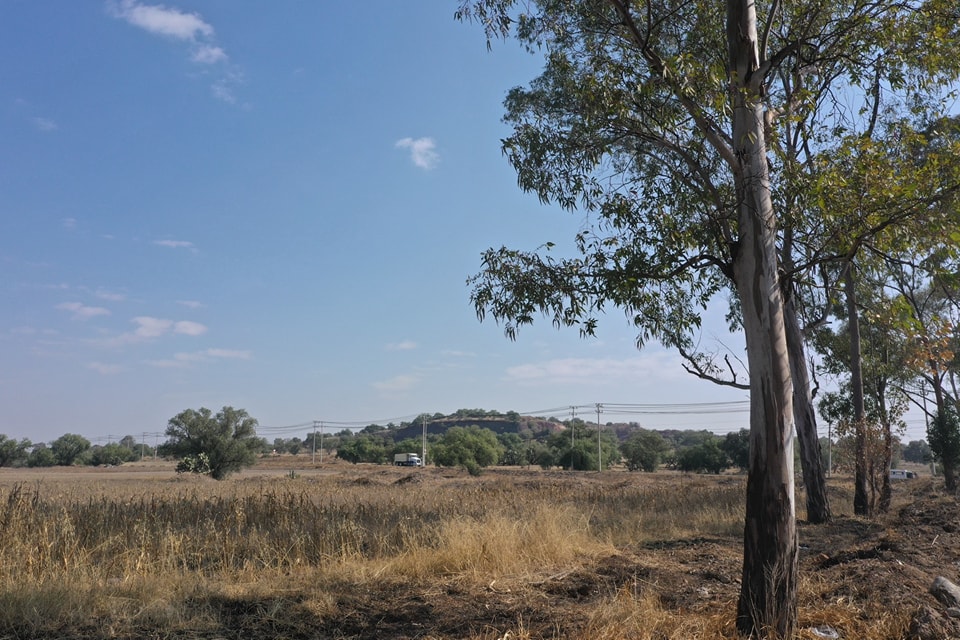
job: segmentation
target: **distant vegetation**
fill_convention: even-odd
[[[584,470],[622,466],[630,471],[651,472],[664,468],[694,473],[718,473],[730,469],[746,470],[749,460],[748,430],[744,429],[718,435],[708,430],[649,430],[636,423],[608,423],[600,427],[579,418],[565,420],[480,409],[462,409],[450,414],[422,414],[408,422],[369,425],[358,430],[346,429],[322,436],[312,431],[298,437],[266,439],[256,436],[256,422],[242,410],[225,407],[216,416],[206,409],[184,411],[171,419],[166,433],[168,440],[156,449],[130,435],[104,445],[92,445],[84,436],[68,433],[49,443],[32,443],[29,439],[16,440],[0,434],[0,467],[75,465],[112,466],[158,456],[178,459],[180,471],[195,472],[222,478],[265,455],[327,455],[352,463],[390,464],[397,453],[422,452],[425,433],[427,465],[458,467],[477,474],[485,467],[501,465]],[[934,455],[925,440],[894,445],[894,462],[927,463]],[[845,470],[853,467],[853,441],[848,437],[835,439],[831,445],[834,469]],[[829,441],[823,437],[821,444],[825,465]],[[223,411],[234,412],[234,422],[227,420]]]

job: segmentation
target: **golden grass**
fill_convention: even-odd
[[[228,616],[256,622],[257,633],[276,628],[276,637],[312,637],[312,624],[341,615],[343,593],[362,593],[385,584],[460,584],[466,592],[501,591],[520,602],[524,589],[632,546],[685,539],[717,539],[735,549],[742,529],[743,479],[664,476],[555,474],[488,474],[477,478],[426,471],[412,473],[372,467],[342,475],[286,477],[247,477],[218,483],[201,478],[111,482],[76,477],[53,481],[0,485],[0,637],[188,637],[217,633]],[[681,612],[665,607],[655,589],[615,586],[581,606],[583,636],[597,640],[733,638],[734,600]],[[903,619],[856,621],[856,608],[846,602],[822,603],[817,584],[802,584],[801,596],[817,611],[813,617],[801,602],[801,621],[833,622],[866,638],[894,637],[905,628]],[[565,637],[559,623],[554,632],[536,631],[520,612],[512,623],[459,636],[504,639]]]
[[[217,483],[202,479],[107,483],[75,479],[0,487],[0,634],[37,635],[59,629],[98,628],[108,637],[122,627],[171,629],[216,625],[217,613],[202,605],[213,596],[253,596],[282,608],[284,593],[311,592],[310,610],[321,616],[334,610],[329,585],[359,584],[384,578],[423,581],[440,576],[480,583],[518,578],[576,564],[584,558],[612,552],[614,545],[688,534],[728,535],[740,527],[740,484],[724,488],[685,479],[683,487],[654,482],[643,489],[632,483],[579,482],[576,477],[515,480],[511,476],[422,483],[417,476],[377,475],[355,478],[265,478]]]

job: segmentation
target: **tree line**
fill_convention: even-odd
[[[206,409],[184,411],[171,419],[167,429],[168,440],[155,449],[129,435],[107,445],[92,445],[84,436],[68,433],[47,444],[13,439],[0,433],[0,467],[114,466],[160,455],[178,459],[178,471],[205,474],[221,479],[255,461],[256,456],[321,452],[352,463],[388,464],[396,453],[420,452],[424,441],[399,435],[413,426],[483,418],[501,418],[510,426],[550,423],[563,426],[561,430],[525,429],[498,432],[478,425],[455,426],[427,436],[427,462],[440,466],[462,467],[474,474],[484,467],[499,465],[594,470],[622,464],[630,471],[652,472],[662,467],[688,472],[719,473],[731,467],[746,471],[749,460],[749,432],[745,429],[719,436],[707,430],[646,430],[636,423],[598,427],[580,419],[530,418],[515,413],[466,408],[453,414],[423,414],[413,421],[386,425],[371,424],[357,432],[347,429],[325,436],[309,431],[304,437],[276,438],[271,442],[256,435],[256,421],[243,410],[224,407],[217,415]],[[935,459],[932,449],[922,440],[894,447],[894,461],[925,463]],[[835,469],[853,471],[856,449],[851,436],[842,436],[832,443]],[[825,455],[828,447],[824,441],[821,448]]]
[[[130,435],[125,436],[117,442],[111,442],[104,445],[94,445],[86,438],[78,434],[66,433],[49,443],[43,442],[34,443],[30,440],[25,438],[19,440],[0,433],[0,467],[43,467],[85,465],[92,466],[114,466],[155,456],[155,448],[139,441]]]

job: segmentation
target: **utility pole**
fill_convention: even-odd
[[[597,420],[598,430],[598,472],[602,470],[602,459],[601,434],[600,413],[601,415],[602,403],[596,403]]]
[[[319,424],[320,426],[320,458],[319,462],[322,467],[323,461],[323,423],[321,420]]]
[[[313,423],[314,430],[313,428],[312,449],[312,453],[311,464],[315,463],[316,457],[316,445],[317,429],[318,421],[314,420]]]
[[[422,414],[422,441],[421,464],[421,468],[425,468],[426,464],[426,454],[427,432],[427,419],[426,414]]]
[[[573,471],[574,469],[574,458],[575,436],[575,424],[574,422],[576,418],[576,406],[570,406],[571,414],[571,421],[570,425],[571,435],[571,447],[570,466],[570,470]]]
[[[145,451],[145,443],[146,433],[144,432],[142,433],[141,450],[141,456],[140,460],[142,461],[144,459]]]

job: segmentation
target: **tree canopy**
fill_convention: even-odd
[[[453,427],[446,431],[430,449],[430,455],[434,463],[439,466],[461,466],[473,474],[478,472],[481,468],[497,464],[504,452],[504,448],[497,439],[496,434],[488,429],[484,429],[477,426]]]
[[[794,405],[812,419],[806,388],[794,393],[795,379],[806,385],[793,290],[831,265],[848,262],[872,240],[915,219],[933,227],[939,211],[932,205],[957,183],[948,161],[956,149],[924,156],[920,168],[903,161],[914,140],[943,116],[946,94],[959,73],[960,10],[954,0],[801,2],[638,0],[473,0],[463,2],[457,16],[482,23],[489,38],[512,37],[545,57],[542,75],[508,93],[505,120],[514,130],[502,144],[523,189],[564,208],[584,211],[586,219],[570,250],[556,253],[551,242],[534,251],[494,248],[484,252],[481,272],[469,280],[476,313],[502,322],[509,337],[539,314],[590,335],[607,307],[622,308],[638,329],[638,345],[654,338],[690,356],[693,370],[719,380],[709,358],[693,354],[704,308],[721,292],[730,292],[732,322],[744,333],[751,400],[751,457],[748,477],[743,578],[737,621],[741,633],[792,636],[796,618],[797,547],[793,501],[793,451]],[[832,199],[830,187],[849,186],[843,198]],[[890,169],[879,158],[900,160]]]
[[[91,446],[91,442],[82,436],[76,434],[66,433],[50,443],[50,449],[58,466],[70,466],[77,462],[81,455],[88,451]]]
[[[229,475],[253,464],[257,453],[262,447],[262,442],[256,435],[257,420],[253,418],[244,410],[226,406],[214,415],[208,408],[188,409],[171,418],[166,429],[167,440],[159,449],[162,454],[183,459],[186,463],[183,468],[190,471],[208,474],[215,479],[222,480]]]

